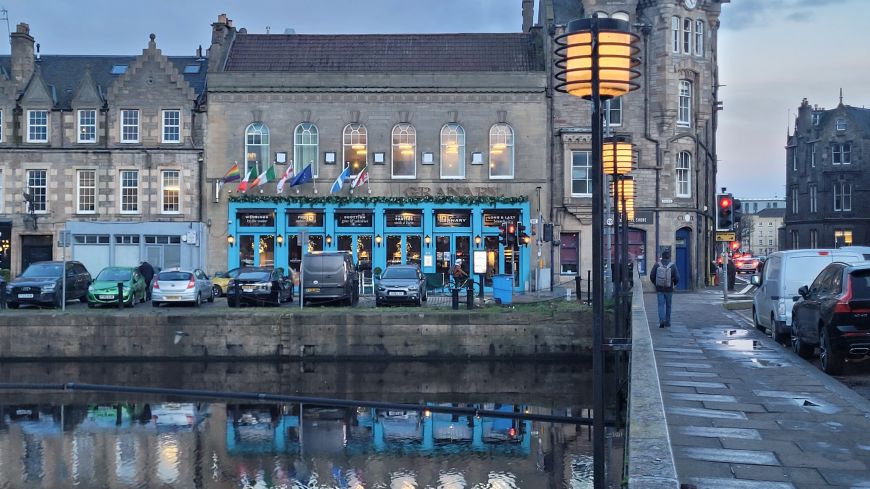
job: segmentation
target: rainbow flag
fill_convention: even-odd
[[[241,176],[238,164],[234,163],[232,166],[225,174],[220,180],[224,183],[231,182],[239,180]]]

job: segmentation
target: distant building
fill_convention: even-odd
[[[785,237],[784,249],[792,249],[870,244],[870,174],[866,169],[870,147],[870,109],[843,105],[841,94],[839,106],[830,110],[812,107],[805,98],[800,105],[793,133],[787,138],[787,210],[784,221]]]
[[[776,198],[770,199],[746,199],[737,197],[741,203],[741,210],[744,215],[755,214],[765,209],[785,209],[786,205],[785,199]]]
[[[786,210],[783,206],[777,208],[771,207],[763,209],[756,213],[752,214],[746,214],[741,221],[743,228],[741,239],[742,239],[742,249],[756,255],[767,255],[774,251],[779,250],[779,243],[778,230],[782,225]]]

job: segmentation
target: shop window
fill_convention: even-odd
[[[562,274],[575,275],[579,273],[579,233],[560,233],[560,263],[561,267],[560,272]]]
[[[408,124],[403,123],[395,126],[392,131],[392,178],[402,178],[411,179],[416,178],[416,131],[414,127]],[[358,168],[354,167],[351,173],[358,173],[363,167]]]
[[[509,179],[514,177],[514,133],[512,128],[507,124],[500,123],[493,126],[490,131],[490,143],[489,147],[490,157],[490,163],[489,174],[491,179]]]
[[[441,134],[441,151],[440,156],[441,168],[440,175],[442,179],[465,179],[465,132],[463,127],[459,124],[451,123],[442,127]]]
[[[251,168],[254,168],[258,176],[266,166],[270,160],[269,154],[270,136],[269,128],[261,122],[254,122],[247,127],[245,133],[245,162],[244,175],[248,175],[251,171]]]

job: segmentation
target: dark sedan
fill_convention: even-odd
[[[60,309],[66,300],[79,299],[83,304],[87,302],[88,287],[91,282],[91,276],[86,269],[80,262],[72,261],[66,261],[66,272],[63,274],[64,262],[58,261],[34,262],[19,276],[7,284],[5,293],[8,307],[16,310],[21,304],[52,305]],[[63,293],[63,275],[66,276],[65,299]]]
[[[426,280],[418,265],[414,264],[402,265],[388,265],[376,282],[375,287],[376,305],[380,306],[389,303],[412,303],[420,307],[427,298]]]
[[[291,278],[284,273],[283,269],[274,269],[266,267],[247,267],[239,269],[237,276],[229,281],[226,292],[228,307],[237,307],[244,304],[280,306],[284,302],[291,302],[293,298],[293,286]]]
[[[815,346],[819,348],[821,369],[830,374],[842,373],[846,358],[862,358],[870,354],[870,264],[851,264],[836,262],[830,264],[823,269],[810,286],[800,287],[799,293],[803,299],[794,305],[792,315],[792,349],[802,357],[812,356]]]

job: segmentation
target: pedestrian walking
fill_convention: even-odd
[[[661,259],[652,267],[649,278],[655,286],[657,292],[659,325],[660,328],[670,327],[670,322],[673,290],[675,285],[679,282],[679,276],[675,264],[670,261],[671,255],[669,250],[664,250],[661,254]]]
[[[463,269],[462,265],[463,263],[462,259],[457,259],[453,268],[452,273],[454,280],[454,287],[459,288],[466,284],[466,280],[467,280],[469,276],[467,272]]]
[[[139,266],[138,269],[144,280],[146,284],[146,294],[147,300],[151,300],[151,282],[153,278],[154,274],[154,270],[152,266],[146,261],[142,261]]]

